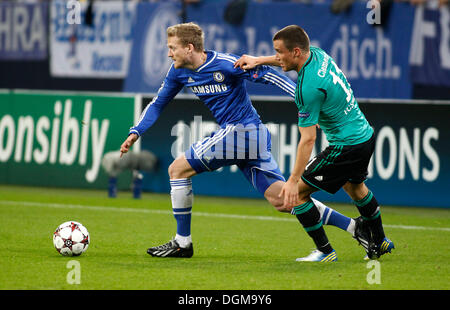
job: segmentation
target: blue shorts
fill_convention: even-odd
[[[247,179],[259,192],[263,194],[271,184],[277,181],[286,181],[281,172],[271,153],[271,141],[270,134],[267,128],[262,124],[257,125],[251,124],[245,126],[239,124],[237,125],[229,125],[213,133],[209,136],[198,142],[193,144],[185,153],[186,158],[191,166],[198,174],[207,171],[213,171],[225,166],[237,165]]]

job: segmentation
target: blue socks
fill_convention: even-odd
[[[326,207],[322,216],[322,221],[324,225],[330,225],[335,226],[342,229],[343,230],[347,231],[348,228],[352,220],[352,219],[348,217],[343,215],[335,210],[328,207]]]
[[[335,226],[354,235],[355,223],[353,219],[342,214],[333,209],[328,207],[321,202],[311,197],[311,200],[320,212],[323,225],[328,225]],[[293,210],[294,211],[295,207]]]

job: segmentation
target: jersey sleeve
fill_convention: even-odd
[[[279,88],[290,96],[294,98],[295,94],[296,85],[290,78],[283,74],[266,65],[261,65],[249,70],[243,70],[239,68],[236,69],[238,74],[242,77],[252,82],[259,83],[268,84],[273,85]]]
[[[129,134],[134,133],[140,136],[154,124],[167,104],[174,98],[184,85],[177,81],[173,66],[171,66],[161,86],[156,95],[153,99],[145,108],[141,114],[137,124],[130,128]]]
[[[321,90],[312,88],[303,88],[297,90],[297,95],[296,99],[298,110],[298,127],[307,127],[312,126],[318,124],[319,117],[321,109],[323,103],[325,98],[325,94]]]
[[[235,69],[233,65],[230,66],[231,73],[235,76],[248,80],[252,82],[259,83],[268,84],[276,86],[293,98],[295,97],[295,93],[296,85],[290,78],[283,74],[266,65],[261,65],[249,70],[244,70],[239,67]],[[232,54],[227,54],[226,58],[230,60],[232,64],[239,59],[239,56]]]

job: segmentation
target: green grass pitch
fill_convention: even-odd
[[[384,256],[374,266],[363,260],[364,251],[348,233],[331,226],[325,226],[329,238],[338,255],[338,261],[334,263],[301,263],[294,261],[298,257],[308,255],[313,248],[313,243],[293,216],[279,213],[264,200],[220,198],[195,196],[192,223],[192,231],[195,253],[191,259],[154,258],[145,253],[147,248],[168,241],[176,232],[169,195],[144,193],[141,200],[133,199],[130,192],[119,192],[118,198],[109,199],[105,191],[56,189],[10,186],[2,185],[0,189],[0,290],[75,290],[305,290],[450,290],[450,210],[426,208],[382,207],[382,215],[387,236],[395,242],[396,250]],[[88,228],[92,241],[87,251],[79,257],[62,257],[52,246],[52,233],[58,225],[69,220],[79,221]],[[79,263],[80,284],[70,284],[68,280],[72,259]],[[348,216],[357,217],[357,209],[350,205],[330,203],[331,207]]]

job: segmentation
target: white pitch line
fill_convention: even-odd
[[[14,205],[30,207],[44,207],[66,209],[68,208],[73,209],[83,209],[96,211],[121,212],[156,214],[166,214],[171,215],[173,211],[165,210],[146,209],[128,208],[123,207],[101,206],[82,205],[72,204],[50,203],[45,203],[26,201],[16,201],[0,200],[0,205]],[[240,215],[234,214],[212,213],[202,212],[195,212],[194,215],[199,216],[223,218],[229,218],[249,220],[275,221],[290,222],[297,222],[297,220],[292,218],[286,218],[267,216]],[[403,225],[393,225],[383,224],[384,227],[389,228],[411,230],[427,230],[450,231],[450,228],[444,227],[411,226]]]

